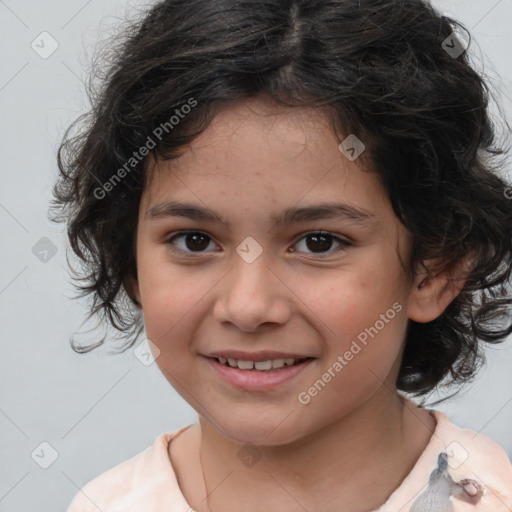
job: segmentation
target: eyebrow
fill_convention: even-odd
[[[364,226],[369,226],[377,223],[375,213],[347,203],[321,203],[321,204],[304,207],[291,207],[284,210],[279,214],[271,215],[272,228],[287,224],[326,219],[335,219],[348,220]],[[200,221],[218,222],[230,230],[230,223],[220,215],[207,207],[175,201],[167,201],[156,205],[147,210],[145,217],[150,220],[154,220],[169,217],[182,217]]]

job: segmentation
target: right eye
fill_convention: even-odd
[[[166,244],[168,244],[173,252],[179,252],[192,254],[205,252],[205,249],[209,246],[208,240],[212,241],[210,236],[202,232],[189,230],[191,231],[185,231],[175,234],[166,241]],[[176,244],[174,240],[181,240],[181,244]]]

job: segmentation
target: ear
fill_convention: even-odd
[[[124,283],[124,287],[127,293],[130,298],[136,305],[142,309],[142,305],[140,297],[140,291],[137,276],[130,275],[125,278]]]
[[[431,268],[439,264],[440,260],[426,260],[424,263],[427,270],[423,270],[416,275],[412,285],[408,310],[408,318],[417,322],[426,323],[434,320],[440,316],[454,299],[458,296],[462,289],[469,274],[473,267],[473,259],[469,256],[457,262],[445,267],[434,276],[430,271]]]

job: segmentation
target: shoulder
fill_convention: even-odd
[[[444,414],[438,411],[431,411],[438,423],[435,433],[442,448],[442,453],[446,454],[447,472],[455,484],[452,499],[456,512],[474,511],[509,512],[512,508],[512,464],[502,447],[488,437],[469,429],[460,428],[449,420]]]
[[[376,512],[425,512],[429,510],[439,510],[455,512],[512,512],[512,465],[506,453],[496,442],[477,432],[459,427],[453,423],[442,412],[429,410],[436,420],[436,427],[430,440],[411,471],[383,505]]]
[[[168,443],[188,427],[171,432],[160,434],[156,439],[153,444],[141,452],[99,475],[90,481],[75,495],[66,512],[119,512],[127,510],[135,510],[137,506],[148,512],[159,509],[163,506],[172,507],[184,499],[179,489],[175,474],[168,456]]]

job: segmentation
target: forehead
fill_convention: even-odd
[[[232,144],[239,142],[247,143],[248,132],[261,136],[266,137],[269,145],[277,149],[282,145],[299,148],[312,144],[320,137],[325,137],[326,132],[332,132],[330,124],[330,111],[325,108],[297,107],[286,107],[275,103],[263,96],[259,96],[241,100],[225,106],[213,119],[207,134],[203,133],[196,140],[196,145],[206,138],[213,143],[223,141],[228,141]]]
[[[306,207],[323,203],[343,203],[352,207],[352,218],[362,220],[365,212],[367,219],[373,218],[377,222],[382,219],[382,209],[389,208],[387,196],[376,175],[363,168],[360,162],[348,160],[339,150],[340,140],[331,127],[329,115],[324,110],[281,107],[261,99],[255,98],[235,103],[219,112],[206,130],[181,150],[177,158],[165,161],[152,161],[148,167],[149,174],[142,205],[144,217],[157,213],[159,205],[170,201],[203,205],[203,219],[217,217],[217,221],[226,220],[233,212],[239,216],[244,210],[261,216],[266,213],[273,226],[280,221],[300,217],[291,207]],[[315,213],[302,211],[303,219],[311,218]],[[166,207],[160,206],[160,214]]]

